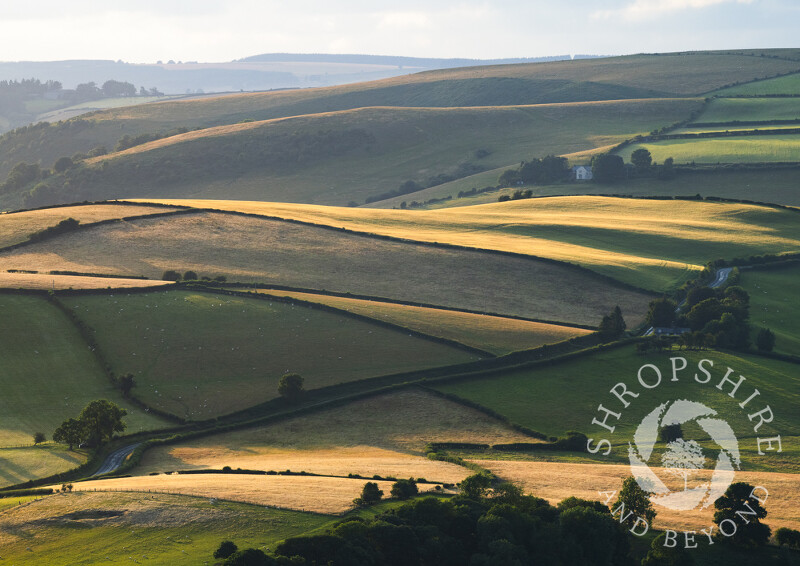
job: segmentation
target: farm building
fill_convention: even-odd
[[[578,166],[572,166],[572,173],[574,180],[590,180],[593,178],[592,167],[590,166],[580,165]]]

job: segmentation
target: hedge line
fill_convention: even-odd
[[[50,488],[40,488],[38,489],[20,489],[0,492],[0,498],[22,497],[27,496],[46,495],[50,495],[54,493],[54,489]]]

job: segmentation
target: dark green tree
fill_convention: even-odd
[[[458,484],[462,494],[468,498],[475,499],[479,498],[485,495],[491,485],[491,478],[487,475],[483,473],[477,473],[469,476]]]
[[[666,533],[661,533],[652,542],[648,553],[641,563],[642,566],[693,566],[694,560],[689,552],[677,545],[674,547],[665,547]]]
[[[602,339],[607,340],[615,339],[621,336],[624,332],[626,328],[626,324],[622,315],[620,307],[616,306],[610,314],[603,317],[598,328],[598,331]]]
[[[293,402],[299,400],[305,392],[304,387],[304,381],[303,377],[296,373],[288,373],[283,375],[280,379],[278,387],[278,392],[281,397]]]
[[[612,514],[619,515],[618,520],[623,523],[633,527],[639,517],[645,519],[651,526],[656,515],[648,494],[639,485],[634,477],[628,477],[623,481],[623,485],[618,495],[616,502],[611,506]]]
[[[717,537],[735,546],[746,548],[752,548],[762,546],[768,542],[771,532],[770,527],[759,521],[767,516],[767,512],[756,498],[750,496],[754,494],[754,486],[744,482],[735,482],[730,485],[723,496],[717,499],[714,504],[717,510],[714,515],[713,522],[719,527]],[[741,519],[737,512],[741,513]]]
[[[659,432],[659,439],[663,442],[668,443],[683,438],[683,432],[680,424],[676,423],[672,424],[669,424],[662,427]]]
[[[781,527],[775,531],[775,539],[778,545],[792,547],[790,548],[800,549],[800,531],[785,527]]]
[[[650,302],[646,320],[647,324],[654,327],[671,327],[676,317],[675,311],[677,306],[674,301],[668,298],[660,298]]]
[[[672,157],[667,157],[664,161],[662,165],[658,168],[657,177],[662,180],[669,180],[674,178],[676,174],[674,167],[674,161]]]
[[[393,498],[402,500],[411,498],[419,493],[417,483],[412,479],[402,479],[397,481],[392,485],[390,493]]]
[[[272,558],[259,549],[247,548],[249,549],[240,550],[231,555],[223,562],[224,566],[271,566],[278,563]]]
[[[54,442],[69,445],[69,450],[73,450],[74,445],[80,444],[85,437],[85,425],[76,419],[70,418],[63,422],[54,432],[52,437]]]
[[[132,388],[136,386],[135,380],[133,374],[129,373],[119,377],[118,381],[120,389],[123,394],[123,396],[128,397]]]
[[[35,445],[39,445],[38,444],[46,441],[46,437],[44,433],[40,432],[36,432],[33,436],[34,442]]]
[[[60,158],[55,162],[53,166],[53,170],[57,173],[62,173],[73,167],[74,164],[72,158],[64,156]]]
[[[652,162],[652,155],[646,148],[640,148],[633,151],[631,155],[630,161],[637,169],[642,170],[646,170],[651,166]]]
[[[186,281],[194,281],[199,279],[198,274],[194,271],[188,270],[190,271],[186,271],[183,275],[183,280]]]
[[[174,270],[165,270],[162,276],[162,280],[167,281],[181,281],[181,274]]]
[[[592,164],[593,180],[600,183],[612,183],[624,178],[625,175],[624,162],[621,156],[609,154],[601,154],[595,156],[592,160]]]
[[[756,339],[756,346],[759,351],[766,352],[771,352],[774,347],[776,338],[774,333],[770,329],[766,328],[759,329]]]
[[[238,549],[237,545],[231,541],[226,540],[221,542],[218,548],[214,551],[213,557],[219,559],[224,559],[229,557],[237,551]]]
[[[698,303],[687,313],[687,320],[692,330],[702,330],[710,321],[720,319],[724,311],[722,304],[717,298],[709,298]]]
[[[354,500],[354,504],[357,506],[366,506],[374,504],[378,502],[382,499],[384,492],[380,490],[378,484],[374,482],[367,482],[364,486],[360,497]]]
[[[122,419],[127,414],[126,410],[107,400],[96,400],[89,403],[81,412],[78,419],[84,426],[89,438],[100,443],[112,439],[114,432],[122,432],[127,428]]]

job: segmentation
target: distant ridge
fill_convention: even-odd
[[[369,55],[359,54],[308,54],[286,53],[268,53],[247,57],[234,62],[319,62],[405,66],[429,68],[447,68],[467,66],[508,64],[545,62],[569,60],[573,57],[569,55],[562,55],[528,58],[481,59],[459,58],[422,58],[402,56]],[[581,55],[581,59],[593,56]]]

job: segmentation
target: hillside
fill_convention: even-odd
[[[655,200],[581,196],[521,200],[430,211],[408,211],[343,208],[274,203],[192,200],[162,200],[160,204],[185,205],[258,214],[425,242],[440,242],[475,248],[504,251],[575,263],[629,284],[658,291],[673,289],[698,273],[705,263],[714,259],[800,251],[800,227],[797,212],[764,206],[687,200]]]
[[[22,200],[28,207],[55,202],[157,196],[214,198],[221,194],[245,200],[264,200],[344,205],[372,200],[407,183],[427,186],[485,170],[516,163],[537,155],[569,153],[615,143],[683,119],[701,106],[698,99],[657,99],[607,102],[476,108],[367,108],[221,126],[176,135],[92,159],[62,175],[50,177],[29,193],[10,194],[4,199],[7,205]],[[91,134],[92,128],[73,134],[63,132],[64,142]]]
[[[225,276],[230,281],[252,282],[358,294],[550,321],[594,325],[617,304],[622,305],[630,324],[635,325],[642,321],[650,296],[573,266],[476,250],[464,250],[388,240],[266,218],[201,212],[88,227],[58,237],[0,253],[0,266],[5,269],[63,270],[160,278],[165,270],[194,271],[200,276]]]

